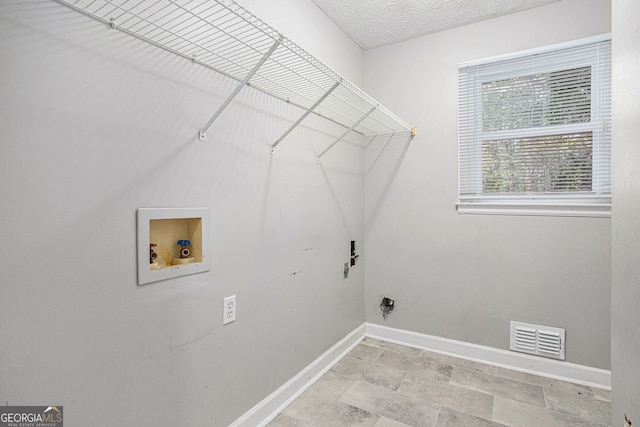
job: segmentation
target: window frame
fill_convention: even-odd
[[[485,214],[573,216],[611,217],[611,198],[610,185],[611,177],[610,92],[609,88],[609,111],[600,111],[602,93],[599,89],[606,83],[602,78],[598,61],[579,57],[563,58],[563,63],[537,65],[531,68],[516,70],[512,69],[481,72],[479,76],[473,76],[470,85],[473,89],[463,93],[458,93],[459,110],[458,163],[458,201],[455,206],[459,214]],[[604,182],[600,173],[592,173],[592,192],[525,193],[483,193],[482,160],[482,142],[488,140],[526,138],[588,131],[592,133],[592,170],[600,169],[604,164],[608,171]],[[587,122],[495,131],[484,131],[482,124],[482,85],[488,82],[552,72],[587,66],[591,67],[591,120]],[[610,33],[583,39],[475,61],[464,62],[458,65],[458,70],[517,59],[531,58],[533,62],[536,55],[554,53],[599,43],[611,41]],[[470,142],[463,148],[471,152],[472,165],[463,170],[462,144],[466,139]],[[471,109],[469,123],[462,123],[462,104]],[[462,192],[463,174],[474,177],[469,180],[467,190]],[[607,148],[606,137],[609,142]]]

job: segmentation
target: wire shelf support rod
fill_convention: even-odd
[[[320,98],[316,102],[316,103],[307,110],[275,143],[271,147],[271,154],[275,154],[275,149],[278,144],[310,114],[342,83],[340,81],[336,81],[332,87]]]
[[[323,156],[339,142],[357,126],[364,120],[372,113],[376,110],[378,106],[377,105],[372,108],[357,121],[331,144],[327,147],[317,156],[316,161],[317,164],[320,164],[320,158]]]
[[[254,75],[259,69],[268,59],[281,43],[281,40],[277,40],[258,62],[242,81],[227,98],[220,108],[216,112],[200,131],[199,134],[199,139],[203,142],[206,138],[206,132],[218,117],[237,95],[244,86],[246,86]]]

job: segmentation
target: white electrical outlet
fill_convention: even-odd
[[[227,324],[236,320],[236,295],[227,297],[223,299],[223,324]]]

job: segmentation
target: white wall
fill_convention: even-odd
[[[365,160],[365,206],[366,264],[365,317],[367,321],[442,337],[504,349],[509,346],[509,320],[515,320],[567,328],[567,361],[608,370],[610,363],[610,219],[464,215],[456,214],[457,183],[457,63],[577,39],[610,31],[610,2],[606,0],[564,0],[557,3],[372,50],[365,52],[365,89],[397,114],[418,127],[418,135],[408,146],[401,141],[383,147],[383,143],[370,145]],[[384,322],[378,307],[382,294],[396,299],[395,312]]]
[[[638,105],[640,98],[640,36],[638,26],[640,18],[640,4],[633,0],[614,0],[612,5],[613,45],[613,134],[614,172],[612,234],[612,367],[613,426],[622,426],[625,412],[629,416],[634,426],[640,422],[640,312],[638,305],[640,298],[640,224],[637,219],[640,208],[640,169],[638,165],[640,150],[638,139],[640,128]]]
[[[0,194],[3,202],[0,212],[0,260],[0,402],[12,405],[63,404],[68,425],[220,426],[229,424],[363,322],[364,270],[356,268],[343,280],[343,263],[348,260],[350,239],[363,241],[363,151],[352,144],[339,144],[316,166],[315,157],[340,132],[315,117],[281,143],[275,156],[269,155],[269,147],[302,112],[251,89],[244,89],[208,132],[207,142],[198,142],[197,133],[237,83],[90,19],[51,0],[10,0],[0,2]],[[204,206],[211,208],[212,271],[139,287],[136,283],[136,210],[140,207],[183,207]],[[308,1],[278,0],[261,7],[266,22],[290,25],[283,32],[306,47],[354,82],[362,81],[362,52]],[[223,296],[237,294],[237,322],[221,326]],[[339,39],[342,48],[330,50]],[[246,1],[248,8],[261,3]]]

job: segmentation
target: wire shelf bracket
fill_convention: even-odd
[[[217,118],[235,97],[243,87],[247,85],[251,79],[259,69],[267,60],[276,49],[280,43],[278,39],[255,66],[247,75],[244,80],[240,83],[219,108],[217,111],[199,132],[199,139],[203,142],[206,138],[206,132]]]
[[[278,144],[294,129],[310,114],[339,86],[340,82],[338,81],[319,99],[308,109],[305,112],[277,141],[271,146],[271,154],[275,154],[275,149]]]
[[[331,144],[327,147],[317,156],[316,161],[317,164],[320,164],[320,160],[322,156],[323,156],[338,143],[352,131],[358,125],[372,113],[378,107],[376,106],[372,108],[341,135]]]
[[[205,125],[199,130],[198,138],[204,141],[208,130],[244,87],[248,86],[302,109],[303,114],[271,147],[271,153],[310,113],[345,128],[345,132],[317,156],[317,161],[349,133],[353,132],[368,137],[379,135],[406,133],[412,138],[417,131],[359,88],[232,0],[56,0],[56,1],[109,26],[235,80],[238,84]]]

